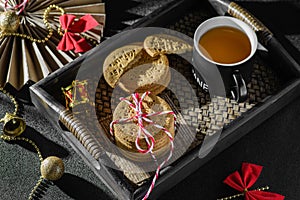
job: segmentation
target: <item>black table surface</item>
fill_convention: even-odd
[[[248,162],[264,166],[262,173],[253,188],[269,185],[270,191],[282,194],[289,200],[296,200],[300,198],[300,96],[263,123],[251,131],[247,135],[201,167],[173,188],[162,195],[159,199],[202,199],[211,200],[235,194],[238,192],[223,184],[223,180],[232,172],[240,169],[242,162]],[[48,189],[43,199],[57,199],[61,200],[74,199],[114,199],[110,192],[62,137],[60,132],[55,129],[33,105],[23,105],[23,115],[28,125],[25,135],[29,137],[34,137],[45,157],[49,155],[56,155],[63,158],[65,164],[66,172],[63,177]],[[32,149],[25,145],[14,145],[0,140],[0,200],[26,199],[39,177],[39,161],[36,154]],[[266,0],[262,1],[238,1],[259,18],[263,12],[269,12],[266,26],[275,31],[282,40],[286,40],[290,44],[286,47],[297,60],[299,60],[300,44],[300,1],[287,1]],[[132,5],[131,12],[136,16],[146,15],[157,7],[162,1],[135,0]],[[0,113],[5,113],[8,109],[0,105]]]

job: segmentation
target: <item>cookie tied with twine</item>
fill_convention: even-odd
[[[176,116],[172,110],[165,110],[170,108],[168,104],[162,99],[156,96],[149,96],[150,92],[146,92],[141,95],[139,93],[135,93],[127,98],[120,98],[121,102],[117,107],[114,113],[113,120],[110,124],[110,133],[114,136],[119,146],[128,151],[138,152],[138,153],[151,155],[153,161],[157,162],[157,158],[155,154],[155,151],[160,149],[167,145],[166,141],[168,141],[170,150],[164,161],[156,165],[158,166],[149,188],[143,199],[143,200],[147,199],[152,191],[159,176],[160,171],[165,164],[171,159],[174,149],[174,143],[173,143],[175,131],[174,126],[176,120]]]
[[[172,112],[170,107],[166,101],[159,97],[151,94],[147,96],[145,94],[144,97],[140,103],[141,112],[139,115],[137,108],[135,104],[136,99],[133,95],[126,98],[121,98],[122,101],[118,104],[113,114],[113,121],[115,122],[113,126],[113,135],[118,146],[125,150],[138,153],[139,151],[135,144],[137,136],[139,139],[139,145],[141,149],[147,149],[148,145],[146,140],[147,136],[143,133],[138,133],[141,125],[146,129],[148,133],[152,135],[155,141],[155,145],[153,147],[153,153],[163,148],[169,144],[169,139],[163,130],[166,129],[171,133],[172,137],[174,137],[175,130],[174,125],[174,115],[162,114],[168,112]],[[150,121],[143,120],[141,124],[138,123],[138,117],[148,117],[153,123],[148,122]],[[123,124],[122,119],[129,119],[131,120],[126,120]],[[159,128],[159,127],[164,127],[163,129]],[[154,124],[158,125],[158,127],[154,125]]]

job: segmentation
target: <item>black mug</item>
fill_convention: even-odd
[[[246,100],[248,95],[247,88],[247,84],[251,81],[251,77],[253,66],[253,56],[257,50],[258,44],[257,37],[255,33],[251,28],[251,27],[244,22],[238,19],[232,17],[226,16],[217,16],[209,19],[200,24],[196,31],[194,35],[194,40],[193,59],[194,71],[196,78],[203,77],[205,82],[208,84],[208,89],[220,89],[220,85],[222,85],[225,91],[226,96],[234,99],[239,102],[242,102]],[[199,41],[202,36],[208,31],[214,28],[221,27],[225,26],[234,28],[241,31],[248,37],[250,44],[250,52],[244,59],[231,63],[223,63],[214,61],[205,54],[199,45]],[[219,83],[219,86],[215,85]],[[203,83],[200,84],[203,86]],[[202,75],[206,73],[206,75]]]

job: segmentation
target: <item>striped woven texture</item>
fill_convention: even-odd
[[[199,147],[205,136],[214,134],[215,131],[228,126],[246,112],[251,112],[251,108],[262,102],[266,98],[275,93],[278,89],[280,82],[276,75],[260,56],[256,56],[251,82],[248,85],[249,97],[246,102],[238,103],[233,100],[226,98],[215,98],[211,99],[209,93],[201,89],[195,80],[192,70],[192,66],[187,61],[176,55],[168,55],[170,66],[184,76],[191,86],[181,84],[180,79],[176,78],[176,74],[172,74],[172,78],[170,84],[175,91],[171,91],[167,89],[159,95],[166,100],[179,115],[179,124],[183,124],[183,130],[185,136],[176,140],[180,140],[174,148],[179,148],[175,154],[173,159],[178,159],[183,152],[179,149],[181,145],[186,145],[192,140],[189,150]],[[91,130],[89,125],[88,131],[77,131],[73,133],[79,140],[97,160],[104,153],[102,147],[108,142],[114,142],[114,138],[109,135],[109,125],[112,119],[112,114],[115,107],[119,102],[119,97],[125,97],[129,95],[119,90],[114,90],[108,85],[103,77],[99,80],[90,80],[91,85],[95,88],[96,94],[90,94],[95,96],[95,105],[97,119],[92,118],[82,118],[77,120],[88,120],[90,124],[98,121],[102,130]],[[152,173],[130,173],[136,171],[141,171],[140,166],[118,154],[111,153],[109,149],[103,149],[108,151],[107,155],[124,174],[128,181],[136,185],[141,185],[151,177]],[[193,38],[194,31],[201,22],[210,17],[209,11],[206,13],[202,10],[189,13],[176,22],[166,27],[183,33]],[[68,125],[70,130],[74,130],[73,126],[82,128],[82,126],[76,125],[76,121],[70,119],[66,120],[61,119]],[[197,97],[189,98],[191,87]],[[179,103],[184,101],[185,108]],[[80,136],[80,132],[85,133],[84,137]],[[105,134],[101,134],[104,130]]]

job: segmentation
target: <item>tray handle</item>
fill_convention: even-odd
[[[277,60],[279,65],[283,68],[282,73],[286,73],[287,70],[291,72],[297,76],[298,77],[300,77],[300,67],[298,63],[296,61],[274,36],[272,32],[261,22],[251,14],[245,9],[234,2],[230,2],[227,7],[227,13],[232,16],[241,20],[247,23],[258,35],[259,42],[265,46],[268,50],[270,52],[271,56],[272,57],[276,59],[281,58],[281,60]]]
[[[59,119],[60,121],[78,140],[95,159],[97,160],[101,157],[103,150],[94,142],[94,139],[90,132],[86,129],[84,125],[82,125],[80,121],[76,118],[70,110],[65,110],[60,114]]]
[[[259,33],[262,34],[262,37],[258,37],[262,40],[260,42],[264,43],[262,44],[267,44],[268,40],[273,36],[272,32],[260,21],[249,12],[245,9],[234,2],[231,2],[228,6],[228,11],[227,9],[228,14],[243,21],[249,25],[254,31]]]

